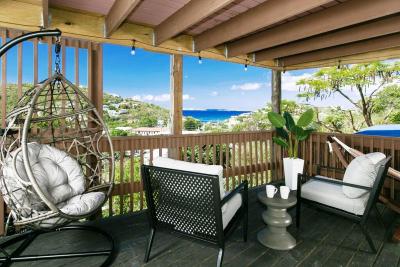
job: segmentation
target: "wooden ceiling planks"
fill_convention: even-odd
[[[301,18],[278,26],[259,33],[251,35],[231,43],[228,46],[229,56],[234,56],[242,54],[250,53],[280,45],[324,33],[382,17],[400,12],[400,0],[354,0],[305,16]]]
[[[63,30],[65,35],[92,40],[129,45],[134,40],[138,41],[137,46],[153,51],[194,55],[198,55],[198,50],[201,50],[201,56],[233,62],[253,64],[261,66],[281,68],[277,62],[284,62],[277,60],[284,58],[288,61],[289,57],[309,53],[334,46],[351,45],[353,41],[367,40],[388,34],[393,30],[383,31],[364,31],[360,34],[346,37],[345,33],[352,34],[363,20],[349,25],[340,25],[324,32],[311,31],[301,36],[294,34],[288,34],[282,35],[281,29],[292,28],[297,32],[301,31],[301,21],[319,14],[329,13],[328,10],[337,10],[329,16],[320,15],[322,19],[313,25],[323,24],[332,17],[338,18],[343,14],[337,6],[350,6],[349,16],[358,17],[364,8],[351,3],[361,3],[365,6],[372,2],[379,3],[369,19],[379,19],[399,11],[400,1],[396,0],[318,0],[316,6],[300,6],[299,1],[314,1],[312,0],[294,0],[298,5],[299,12],[284,15],[264,27],[256,27],[248,32],[242,32],[219,43],[212,38],[207,50],[200,49],[193,51],[195,46],[193,40],[205,33],[236,19],[245,13],[260,6],[277,0],[232,0],[224,7],[209,10],[209,14],[192,25],[195,20],[185,25],[181,25],[176,37],[169,39],[161,45],[154,45],[155,38],[154,33],[156,28],[184,7],[194,0],[143,0],[128,14],[124,14],[113,33],[109,34],[109,38],[104,38],[106,18],[116,0],[99,0],[93,1],[71,0],[48,0],[50,7],[49,11],[50,23],[49,27],[58,27]],[[37,13],[47,0],[3,0],[0,12],[0,26],[28,30],[37,28],[44,21]],[[276,39],[273,43],[262,44],[258,47],[235,50],[235,44],[240,42],[251,46],[251,36],[273,32],[279,34],[271,36]],[[305,58],[299,56],[291,63],[290,68],[299,68],[314,63],[308,61],[303,64],[297,59]],[[316,62],[328,62],[336,59],[325,60],[321,53],[314,53],[312,58]],[[312,44],[307,49],[297,47],[296,43],[303,44]],[[389,4],[392,11],[388,13],[384,10]],[[378,51],[368,51],[369,54],[379,53],[383,48]],[[354,59],[351,55],[346,55],[341,58]],[[316,45],[317,40],[321,40],[321,45]],[[325,33],[334,35],[323,37]],[[335,39],[329,41],[329,36]],[[281,4],[286,0],[279,0]],[[283,12],[288,10],[282,7]],[[3,9],[14,10],[9,12]],[[386,52],[384,56],[390,56]],[[342,30],[342,33],[335,33]],[[380,48],[375,45],[375,49]]]

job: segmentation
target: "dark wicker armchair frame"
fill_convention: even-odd
[[[346,183],[340,180],[331,180],[299,174],[298,177],[298,186],[296,212],[296,224],[298,228],[300,226],[301,208],[302,203],[307,203],[325,211],[344,217],[358,224],[366,239],[373,253],[377,252],[376,248],[370,235],[367,230],[366,223],[373,209],[375,209],[379,221],[384,227],[384,223],[380,213],[376,205],[383,185],[386,177],[391,159],[391,156],[379,162],[379,167],[376,178],[372,187],[367,187],[355,184]],[[358,215],[335,208],[313,201],[301,197],[301,185],[311,179],[312,180],[318,180],[324,182],[342,185],[367,190],[370,194],[364,213],[362,215]],[[336,169],[334,170],[344,172],[343,169],[334,168],[323,166],[317,166],[317,175],[320,174],[321,169]]]
[[[243,224],[243,238],[246,243],[247,239],[248,217],[248,185],[247,180],[243,182],[221,200],[218,176],[190,172],[151,166],[143,165],[141,170],[146,196],[150,228],[150,233],[144,261],[148,262],[154,237],[156,231],[161,230],[176,233],[181,236],[193,238],[211,243],[219,248],[217,266],[221,266],[223,258],[225,245],[226,240],[238,225],[241,220]],[[242,204],[225,229],[223,229],[222,212],[221,207],[238,193],[242,194]]]

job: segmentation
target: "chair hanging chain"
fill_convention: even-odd
[[[59,74],[61,73],[60,66],[61,58],[60,60],[61,44],[60,37],[57,37],[55,45],[55,72]]]

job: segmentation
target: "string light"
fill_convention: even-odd
[[[199,53],[198,58],[198,64],[202,64],[202,58]]]
[[[247,71],[248,70],[248,66],[247,61],[245,64],[244,71]]]
[[[132,45],[130,54],[133,56],[136,54],[135,40],[132,40]]]

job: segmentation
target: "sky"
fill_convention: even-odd
[[[198,58],[184,55],[183,70],[184,76],[183,87],[184,109],[223,109],[252,111],[264,107],[271,99],[271,71],[267,69],[249,66],[247,71],[244,70],[244,65],[206,59],[202,58],[202,64],[198,63]],[[170,85],[169,76],[170,55],[151,52],[136,48],[136,54],[132,56],[129,47],[105,44],[103,49],[104,71],[104,88],[105,92],[156,104],[168,108],[170,105],[169,90]],[[296,97],[300,89],[295,84],[300,78],[310,77],[317,69],[309,69],[298,71],[288,71],[283,74],[282,81],[282,98],[294,100],[298,102],[306,102]],[[32,69],[33,61],[33,44],[26,41],[23,46],[24,60],[24,70],[23,81],[32,83],[33,77]],[[15,47],[7,55],[8,82],[17,82],[17,53]],[[47,44],[39,44],[39,80],[45,79],[47,74]],[[318,99],[309,103],[318,106],[340,105],[344,108],[352,107],[340,96],[335,96],[322,101]],[[80,85],[87,85],[87,60],[87,51],[80,49]],[[67,48],[66,74],[68,79],[75,81],[73,48]]]

